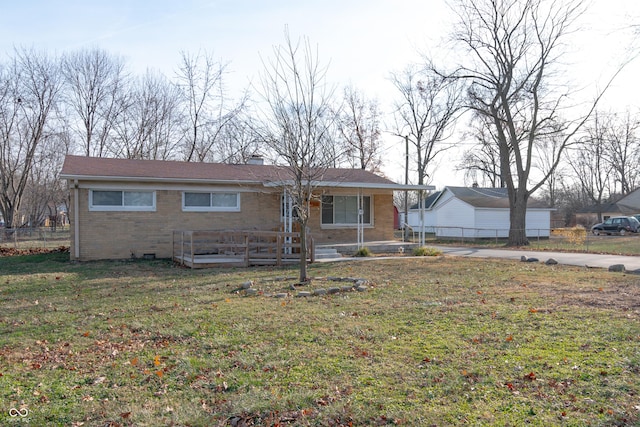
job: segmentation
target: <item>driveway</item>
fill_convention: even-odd
[[[437,248],[447,255],[486,258],[502,258],[507,259],[520,260],[523,255],[529,258],[537,258],[540,262],[544,262],[551,258],[555,259],[559,264],[563,264],[581,266],[603,268],[608,269],[610,265],[623,264],[626,270],[640,273],[640,256],[628,256],[601,254],[538,251],[476,248],[464,247],[432,246]]]

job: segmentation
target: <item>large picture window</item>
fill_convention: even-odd
[[[332,196],[326,195],[322,197],[322,225],[358,225],[358,196]],[[362,222],[366,225],[371,225],[371,196],[362,196],[362,207],[363,213]]]
[[[182,207],[184,211],[240,211],[240,193],[222,192],[183,192],[183,205]]]
[[[90,190],[89,195],[89,209],[95,211],[155,211],[156,207],[155,195],[155,191],[134,191],[112,190]]]

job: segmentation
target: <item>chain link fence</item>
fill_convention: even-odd
[[[617,235],[605,235],[595,236],[590,231],[582,227],[564,228],[528,229],[525,231],[529,241],[528,248],[536,250],[551,251],[567,251],[620,254],[627,255],[640,255],[640,233],[629,233],[623,236]],[[425,245],[448,244],[479,246],[492,246],[496,247],[503,246],[507,243],[509,229],[498,229],[455,227],[430,227],[424,227],[423,237]],[[420,229],[408,227],[405,239],[412,242],[421,242]],[[401,231],[398,238],[404,238]]]
[[[37,248],[52,249],[62,246],[70,246],[70,232],[69,227],[61,227],[59,226],[55,228],[49,227],[19,228],[0,228],[0,247],[7,249],[11,248],[16,249],[33,249]]]

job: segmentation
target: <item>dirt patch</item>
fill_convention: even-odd
[[[619,284],[612,287],[591,289],[575,289],[575,290],[564,288],[550,287],[545,293],[549,296],[548,301],[551,306],[556,306],[568,305],[601,308],[628,311],[632,311],[640,313],[640,284]]]

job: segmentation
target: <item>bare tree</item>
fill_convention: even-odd
[[[0,211],[8,227],[15,227],[21,225],[21,220],[17,215],[20,210],[24,193],[29,183],[38,148],[47,135],[47,127],[52,116],[61,86],[59,67],[56,61],[44,54],[31,50],[16,50],[8,66],[0,69]]]
[[[606,130],[600,114],[596,112],[585,129],[586,135],[583,139],[581,144],[574,150],[570,150],[570,165],[575,173],[575,177],[581,193],[584,194],[589,201],[596,206],[601,206],[606,200],[612,189],[611,174],[613,169],[606,152],[607,148],[605,142],[606,134]],[[602,222],[602,213],[598,210],[598,220]]]
[[[256,156],[262,157],[265,153],[262,152],[261,145],[260,133],[256,130],[257,126],[251,115],[241,113],[230,120],[223,131],[223,136],[217,150],[217,156],[220,161],[224,163],[239,164],[245,164],[252,158]]]
[[[124,60],[101,49],[93,48],[68,54],[62,58],[62,71],[66,81],[65,102],[68,107],[77,117],[77,121],[72,120],[71,124],[81,141],[82,152],[87,156],[101,157],[107,154],[110,147],[112,132],[123,105],[120,98],[124,96],[127,80]]]
[[[212,158],[215,154],[215,146],[219,141],[225,125],[243,109],[246,99],[246,95],[235,105],[229,107],[230,100],[226,99],[224,84],[224,77],[227,65],[216,61],[211,53],[203,52],[194,55],[187,52],[182,52],[182,63],[177,74],[178,86],[181,90],[187,126],[185,128],[185,140],[186,144],[184,157],[185,161],[204,161]]]
[[[38,147],[35,153],[34,163],[23,196],[19,213],[26,224],[32,227],[43,225],[48,218],[50,222],[50,226],[55,227],[60,219],[58,215],[62,206],[68,207],[66,203],[68,192],[64,183],[58,178],[65,156],[68,151],[70,142],[68,136],[64,133],[60,133],[53,130],[47,133]]]
[[[605,128],[604,142],[606,153],[617,183],[620,187],[619,189],[622,194],[627,194],[637,188],[640,184],[640,141],[638,138],[638,131],[640,127],[640,122],[636,116],[632,115],[629,110],[621,114],[606,114],[602,124]]]
[[[351,86],[344,87],[342,108],[337,113],[337,127],[341,142],[343,155],[337,152],[338,157],[344,156],[348,164],[353,168],[366,169],[377,173],[381,168],[380,139],[381,135],[380,126],[380,113],[377,101],[366,99],[363,94]]]
[[[141,78],[136,80],[128,96],[121,98],[123,112],[118,120],[114,131],[115,147],[114,153],[116,157],[121,157],[135,159],[148,159],[165,160],[173,158],[184,140],[184,135],[181,128],[182,118],[180,111],[180,96],[178,88],[161,75],[148,72]]]
[[[560,81],[557,73],[564,41],[573,30],[577,19],[583,11],[582,2],[578,0],[559,2],[550,0],[458,0],[455,5],[458,21],[453,34],[454,49],[462,49],[457,68],[448,76],[453,80],[467,82],[467,104],[477,117],[492,124],[500,156],[500,167],[504,177],[510,200],[510,227],[508,245],[516,246],[529,244],[526,234],[526,213],[528,200],[532,193],[542,186],[559,163],[564,150],[574,139],[575,134],[584,124],[600,99],[602,92],[582,116],[570,122],[562,122],[558,116],[570,98],[570,86]],[[544,176],[534,181],[531,174],[533,167],[532,160],[537,144],[548,139],[554,133],[559,142],[555,158]]]
[[[301,283],[307,281],[307,243],[306,234],[309,217],[311,200],[314,196],[315,183],[334,159],[327,158],[325,147],[331,142],[329,121],[331,117],[330,100],[331,92],[326,83],[326,68],[319,63],[317,51],[312,49],[307,38],[293,42],[286,29],[285,34],[285,44],[274,47],[272,58],[264,63],[265,69],[261,77],[262,85],[262,94],[268,107],[264,115],[264,123],[263,138],[265,143],[283,165],[285,173],[281,178],[283,188],[291,198],[296,220],[300,227],[301,245],[299,279]]]
[[[536,151],[534,165],[538,168],[540,175],[548,177],[540,188],[546,194],[546,198],[551,207],[555,207],[558,200],[557,192],[560,188],[562,178],[565,174],[564,163],[558,163],[557,159],[561,157],[559,152],[562,148],[564,136],[561,129],[554,131],[553,128],[547,138],[542,138],[540,142],[534,148]]]
[[[413,159],[418,175],[418,185],[424,185],[428,176],[428,167],[432,166],[435,158],[444,151],[450,149],[452,145],[443,143],[452,135],[452,126],[462,106],[460,102],[461,94],[459,86],[456,81],[446,79],[428,69],[417,69],[413,67],[409,67],[399,74],[393,74],[391,79],[401,96],[400,100],[396,105],[395,117],[397,135],[406,136],[413,148]]]
[[[500,166],[499,153],[496,144],[496,136],[493,134],[491,126],[485,122],[477,121],[478,127],[473,131],[476,142],[471,149],[467,150],[463,153],[462,160],[457,166],[457,170],[465,170],[465,179],[479,185],[497,188],[501,188],[505,186],[504,180]]]

